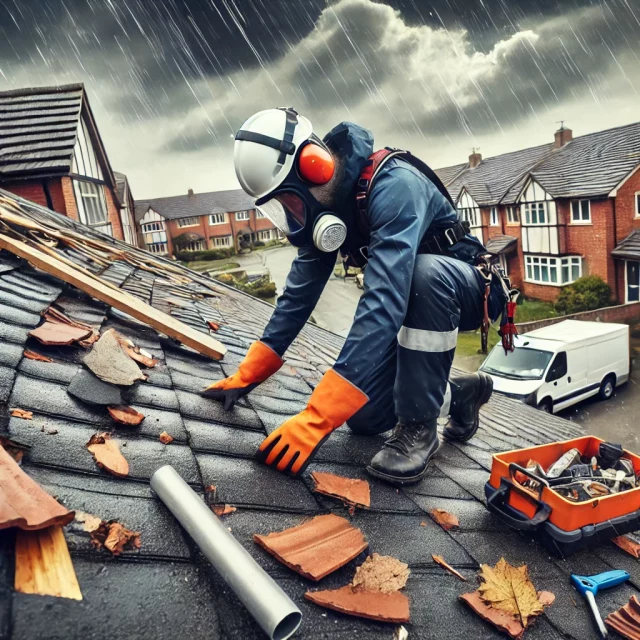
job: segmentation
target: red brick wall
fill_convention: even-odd
[[[79,217],[72,181],[68,176],[63,176],[61,179],[61,188],[66,210],[66,215],[74,220],[79,221]]]
[[[18,196],[36,203],[47,208],[48,206],[42,180],[36,180],[34,181],[23,181],[5,184],[1,184],[0,187]]]
[[[178,226],[178,220],[166,220],[165,223],[167,234],[172,240],[177,237],[185,233],[195,233],[200,235],[207,240],[205,240],[205,248],[209,248],[208,243],[209,231],[208,216],[200,216],[198,220],[198,224],[193,226],[183,227]]]
[[[106,199],[108,216],[109,221],[112,226],[112,233],[114,238],[121,240],[125,239],[119,212],[119,207],[118,205],[112,189],[111,189],[105,185],[103,187]]]
[[[557,286],[547,285],[543,285],[526,282],[523,287],[523,293],[528,297],[549,302],[554,302],[562,288]]]
[[[54,210],[59,213],[62,213],[66,215],[67,209],[64,194],[63,192],[61,178],[53,178],[48,180],[48,185]]]

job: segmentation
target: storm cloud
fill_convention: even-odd
[[[576,135],[637,120],[640,87],[639,2],[622,0],[605,3],[540,4],[484,11],[472,2],[438,8],[435,4],[342,0],[329,4],[311,2],[235,3],[231,0],[191,3],[129,3],[114,1],[7,6],[11,22],[0,13],[7,38],[0,43],[0,84],[3,88],[84,81],[114,168],[128,174],[137,198],[236,186],[232,163],[233,133],[254,111],[275,106],[293,106],[310,118],[320,136],[340,120],[350,119],[373,130],[377,146],[390,145],[410,148],[436,167],[463,161],[474,146],[487,155],[550,141],[558,120],[565,120]]]

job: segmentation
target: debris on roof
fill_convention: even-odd
[[[102,520],[100,517],[87,513],[80,511],[76,511],[74,520],[81,524],[83,531],[91,533],[90,532],[94,531],[100,527]]]
[[[207,324],[210,330],[215,331],[213,332],[218,332],[220,328],[220,324],[213,321],[208,321]]]
[[[107,406],[120,406],[124,404],[120,389],[116,386],[102,381],[89,371],[85,369],[80,369],[73,378],[66,389],[68,393],[86,403]]]
[[[0,529],[5,529],[11,527],[30,530],[45,528],[55,524],[60,525],[68,524],[74,517],[74,512],[66,509],[47,493],[19,467],[17,462],[6,452],[4,448],[0,447]]]
[[[103,519],[98,527],[90,532],[92,545],[97,549],[105,548],[115,556],[119,555],[126,549],[140,549],[141,545],[139,532],[129,530],[116,520],[103,521]]]
[[[31,447],[28,446],[10,439],[4,436],[0,435],[0,448],[2,448],[19,464],[20,464],[25,454]]]
[[[129,473],[129,464],[120,451],[118,443],[111,439],[111,435],[105,432],[92,435],[86,446],[89,451],[93,455],[97,465],[117,477],[126,477]]]
[[[431,516],[437,524],[447,531],[453,529],[458,529],[460,525],[459,519],[454,515],[444,510],[444,509],[435,508],[430,511]]]
[[[67,346],[85,339],[91,335],[92,331],[61,323],[45,321],[42,325],[30,331],[29,335],[37,340],[44,345],[49,346]]]
[[[497,609],[485,603],[477,590],[460,596],[460,599],[468,605],[480,617],[493,625],[498,629],[508,634],[511,638],[520,639],[524,632],[524,628],[521,622],[505,611]]]
[[[165,431],[164,431],[160,434],[159,439],[162,444],[167,445],[173,442],[174,438],[169,434]]]
[[[22,419],[29,420],[33,420],[33,412],[17,408],[10,409],[10,416],[15,417]]]
[[[211,505],[211,508],[215,515],[219,517],[233,513],[237,511],[237,508],[228,504],[217,504],[215,505]]]
[[[254,541],[291,569],[309,579],[317,581],[351,561],[367,548],[368,544],[360,530],[354,527],[344,518],[331,514],[317,516],[305,523],[279,532],[274,532],[267,535],[253,535]]]
[[[379,591],[383,593],[389,593],[401,589],[406,585],[410,572],[408,565],[391,556],[382,556],[377,553],[374,553],[366,559],[364,563],[357,568],[352,584],[353,588],[360,587],[367,591]]]
[[[604,622],[608,626],[617,632],[623,637],[629,640],[640,640],[640,601],[636,595],[632,595],[629,600],[624,606],[608,615]]]
[[[84,358],[84,363],[97,377],[106,382],[121,386],[130,386],[144,377],[139,368],[135,363],[125,352],[117,339],[113,330],[109,330],[104,332],[100,338],[93,346],[91,350]]]
[[[42,355],[36,352],[30,350],[26,350],[23,352],[23,356],[28,359],[33,360],[50,363],[54,362],[51,358]]]
[[[311,476],[315,484],[314,491],[332,497],[340,499],[346,504],[351,506],[370,507],[370,488],[369,483],[365,480],[359,479],[347,478],[334,474],[323,472],[312,472]]]
[[[410,616],[409,600],[407,596],[398,591],[387,593],[366,591],[354,589],[349,584],[338,589],[310,592],[305,592],[305,598],[320,606],[351,615],[384,622],[403,623],[409,622]]]
[[[635,535],[629,534],[625,535],[612,538],[611,541],[612,542],[624,551],[636,558],[640,558],[640,543]]]
[[[447,571],[453,575],[457,577],[462,581],[468,581],[462,574],[452,567],[445,561],[443,557],[438,555],[432,554],[432,558],[434,562],[442,567]]]
[[[125,353],[133,360],[147,368],[154,368],[159,362],[158,360],[152,357],[152,355],[139,347],[135,346],[132,341],[116,334],[118,340]]]
[[[145,417],[144,415],[131,407],[122,405],[120,406],[108,406],[107,410],[112,419],[116,422],[124,425],[137,426],[141,424]]]
[[[18,531],[16,536],[15,555],[15,567],[14,588],[20,593],[52,596],[77,600],[83,600],[82,595],[63,532],[62,527],[57,524],[38,531]]]

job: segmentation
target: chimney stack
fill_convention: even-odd
[[[563,122],[561,122],[561,126],[555,133],[554,148],[561,148],[566,144],[573,139],[572,133],[572,129],[565,128]]]
[[[187,194],[189,199],[193,199],[194,197],[194,193],[193,189],[189,188],[188,190],[188,194]]]
[[[475,168],[480,164],[482,160],[482,156],[481,155],[476,148],[472,148],[472,153],[469,157],[469,165],[471,169]]]

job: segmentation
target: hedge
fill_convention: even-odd
[[[598,309],[611,305],[611,290],[609,286],[603,279],[598,276],[593,275],[583,277],[578,279],[573,283],[564,287],[561,291],[555,303],[555,309],[561,315],[565,315]]]
[[[187,262],[196,261],[207,261],[228,258],[236,253],[231,249],[209,249],[211,250],[190,251],[176,252],[175,256],[178,260]]]

